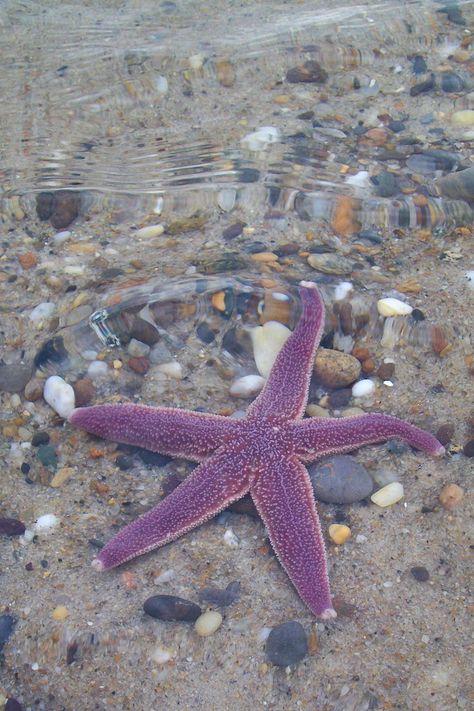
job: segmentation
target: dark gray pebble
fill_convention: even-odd
[[[200,600],[207,603],[221,607],[227,607],[238,599],[240,595],[241,585],[240,581],[234,581],[229,583],[225,589],[215,588],[205,588],[200,591],[199,596]]]
[[[133,457],[129,456],[125,454],[121,454],[115,459],[115,463],[118,468],[123,471],[129,470],[133,467],[134,463]]]
[[[54,447],[50,445],[39,445],[37,452],[37,456],[39,460],[44,466],[55,470],[57,466],[58,461],[58,457],[56,451]]]
[[[352,392],[351,388],[342,388],[333,392],[329,395],[328,402],[331,408],[335,409],[339,409],[344,407],[348,405],[350,401],[352,396]]]
[[[474,457],[474,439],[471,439],[464,445],[463,450],[463,454],[467,457],[471,458]]]
[[[403,121],[399,120],[393,120],[388,123],[388,129],[397,134],[405,129],[405,124]]]
[[[440,441],[443,446],[447,445],[451,440],[453,436],[455,429],[453,423],[445,423],[439,427],[436,433],[436,438]]]
[[[12,518],[5,518],[1,517],[0,520],[0,535],[13,536],[17,536],[22,535],[25,531],[25,525],[20,521],[16,519]]]
[[[333,455],[322,463],[310,465],[308,470],[316,499],[328,503],[347,504],[359,501],[370,495],[373,489],[373,481],[365,468],[352,457],[347,455]]]
[[[4,707],[4,711],[23,711],[23,707],[16,699],[11,697],[12,698],[7,699],[7,700]]]
[[[385,197],[389,197],[397,194],[400,191],[398,178],[395,174],[388,171],[383,171],[377,175],[372,177],[371,180],[375,186],[375,191],[378,196]]]
[[[411,568],[410,572],[415,579],[420,582],[426,582],[430,576],[428,571],[425,567],[421,566],[416,566]]]
[[[18,364],[8,364],[0,365],[0,391],[11,393],[18,393],[22,391],[30,379],[32,374],[32,365],[22,364]]]
[[[176,596],[159,594],[151,597],[146,600],[143,606],[145,613],[157,619],[168,621],[180,621],[193,622],[201,615],[202,611],[199,605],[187,600]]]
[[[426,73],[428,68],[425,59],[421,55],[417,55],[412,58],[412,70],[414,74],[422,74]]]
[[[434,75],[432,75],[429,79],[412,86],[409,93],[413,97],[423,93],[426,93],[432,90],[435,86]]]
[[[222,235],[224,240],[229,241],[237,237],[242,233],[243,229],[247,223],[239,221],[227,227],[224,231]]]
[[[138,447],[133,449],[145,465],[150,466],[155,466],[162,467],[169,463],[172,458],[167,456]]]
[[[324,83],[328,77],[327,72],[323,69],[319,63],[313,60],[309,60],[302,65],[295,66],[287,72],[286,78],[289,83],[303,83],[307,82],[312,83]]]
[[[12,615],[8,614],[2,614],[0,617],[0,653],[12,632],[18,620]]]
[[[33,435],[31,442],[32,446],[38,447],[41,445],[45,445],[49,444],[50,438],[49,432],[44,431],[36,431]]]
[[[441,75],[441,88],[444,92],[448,93],[459,92],[464,90],[465,85],[464,81],[461,76],[455,73],[451,72],[446,72]]]
[[[284,667],[296,664],[302,660],[308,652],[307,637],[304,629],[300,623],[295,621],[289,621],[273,628],[270,633],[266,643],[266,653],[269,659],[274,665]]]

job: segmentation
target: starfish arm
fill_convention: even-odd
[[[235,427],[235,421],[224,417],[174,408],[159,408],[130,404],[102,405],[75,409],[69,417],[71,424],[101,437],[123,443],[135,445],[167,455],[185,458],[195,461],[201,461],[220,447],[227,438],[231,437]]]
[[[406,441],[412,446],[434,456],[442,456],[446,450],[435,437],[427,432],[398,418],[382,414],[373,413],[365,415],[337,419],[333,418],[313,418],[289,425],[289,430],[293,438],[294,446],[297,454],[304,462],[310,462],[328,455],[351,451],[365,445],[385,441],[391,439],[401,439]]]
[[[230,454],[224,451],[217,454],[196,468],[183,482],[155,507],[124,528],[103,548],[93,564],[97,569],[102,570],[117,566],[133,558],[172,541],[211,518],[231,503],[245,495],[249,491],[251,466],[243,455]]]
[[[276,420],[288,420],[301,417],[306,406],[309,384],[313,368],[315,353],[320,340],[324,323],[324,305],[316,286],[310,282],[302,282],[300,293],[303,306],[302,315],[297,326],[284,345],[276,359],[264,388],[258,397],[248,409],[248,416],[252,418],[265,417]]]
[[[327,569],[325,548],[309,476],[304,465],[295,459],[280,458],[265,469],[252,485],[250,491],[258,511],[266,526],[271,543],[278,558],[302,599],[314,614],[326,619],[336,616],[331,599]]]

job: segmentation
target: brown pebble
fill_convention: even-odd
[[[459,505],[462,500],[464,495],[464,491],[461,487],[453,483],[451,483],[444,486],[440,493],[439,498],[442,505],[446,510],[451,511],[455,509]]]
[[[314,369],[315,374],[322,384],[331,388],[341,388],[351,384],[360,376],[361,366],[358,360],[351,355],[334,350],[321,348],[317,353],[315,358]]]
[[[12,537],[22,535],[25,531],[25,525],[20,521],[16,519],[10,518],[0,518],[0,534]]]
[[[381,364],[378,369],[376,375],[382,380],[390,380],[393,376],[395,368],[395,363],[386,362]]]
[[[219,82],[222,86],[227,87],[232,87],[235,82],[235,70],[233,64],[229,60],[225,59],[217,59],[216,62],[216,75]]]
[[[339,314],[339,318],[341,329],[344,335],[348,335],[352,333],[353,329],[352,322],[352,305],[348,302],[343,302],[340,306]]]
[[[224,240],[229,241],[237,237],[241,234],[243,230],[247,223],[240,221],[237,222],[230,225],[223,231],[222,236]]]
[[[366,374],[370,374],[374,372],[376,366],[375,362],[372,358],[368,358],[362,362],[362,371]]]
[[[141,375],[146,374],[149,368],[149,361],[146,357],[140,356],[136,356],[138,357],[133,357],[128,360],[128,364],[131,369],[135,372]]]
[[[449,343],[446,338],[444,332],[440,326],[434,325],[431,331],[431,337],[432,347],[434,351],[438,354],[440,354],[448,347]]]
[[[368,348],[366,347],[355,345],[351,353],[351,354],[361,362],[362,362],[368,359],[370,354]]]
[[[451,423],[445,423],[439,427],[436,433],[436,437],[444,446],[448,444],[451,440],[453,436],[454,432],[454,425]]]
[[[313,60],[309,60],[302,65],[295,66],[287,72],[286,77],[287,81],[291,83],[301,83],[305,82],[312,83],[324,83],[328,77],[327,72],[321,67],[319,63]]]
[[[38,258],[36,254],[32,252],[28,252],[24,254],[18,256],[21,267],[25,270],[30,270],[38,264]]]
[[[469,458],[474,457],[474,439],[471,439],[464,445],[463,450],[463,454]]]
[[[72,191],[61,190],[54,193],[53,210],[50,219],[52,226],[56,229],[63,229],[71,224],[78,216],[81,203],[81,197],[80,193]]]
[[[93,400],[96,391],[95,386],[92,380],[88,378],[84,378],[75,382],[72,386],[75,394],[76,402],[76,406],[79,407],[87,406]]]

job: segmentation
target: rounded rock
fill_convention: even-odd
[[[46,380],[43,392],[44,399],[60,416],[66,419],[75,407],[75,395],[72,386],[67,383],[59,376],[51,376]]]
[[[0,391],[11,393],[18,393],[22,391],[30,380],[32,371],[32,366],[18,363],[8,364],[0,365]]]
[[[195,622],[201,615],[202,611],[199,605],[185,599],[176,596],[159,594],[151,597],[146,600],[143,605],[145,613],[154,618],[166,621],[176,621]]]
[[[353,262],[349,259],[340,255],[331,253],[325,253],[319,254],[315,253],[309,255],[307,259],[309,265],[315,270],[326,274],[335,275],[344,275],[352,273]]]
[[[472,439],[467,442],[466,443],[463,448],[463,453],[466,457],[470,458],[474,457],[474,439]]]
[[[198,617],[195,623],[194,627],[197,634],[202,637],[206,637],[211,635],[219,628],[222,623],[223,619],[222,615],[216,611],[207,611]]]
[[[328,532],[331,539],[335,544],[340,545],[344,544],[352,535],[351,530],[347,525],[341,524],[331,524],[328,529]]]
[[[0,617],[0,652],[2,651],[3,647],[7,641],[13,630],[17,620],[13,615],[7,614],[2,614]]]
[[[229,391],[231,396],[238,398],[247,399],[253,397],[262,390],[266,379],[259,375],[254,375],[250,374],[237,379],[232,384]]]
[[[8,518],[0,517],[0,535],[10,536],[9,537],[22,535],[25,531],[25,525],[20,521],[16,519],[12,518]]]
[[[277,666],[284,667],[296,664],[302,660],[308,653],[308,648],[306,632],[300,623],[295,621],[290,621],[281,624],[273,628],[268,637],[266,644],[266,653],[270,661]]]
[[[425,567],[421,566],[415,566],[410,569],[410,571],[413,577],[419,582],[424,582],[428,581],[430,576],[428,571]]]
[[[267,378],[278,354],[291,333],[287,327],[276,321],[269,321],[262,326],[255,327],[251,331],[254,359],[258,370],[261,376]]]
[[[399,482],[395,481],[390,483],[372,494],[371,501],[379,507],[387,507],[396,503],[402,499],[404,495],[403,485]]]
[[[413,311],[412,307],[408,304],[398,299],[390,297],[389,297],[378,300],[377,307],[379,314],[385,317],[408,315]]]
[[[361,363],[353,356],[336,350],[320,348],[315,356],[314,369],[315,374],[324,386],[336,389],[350,385],[359,377],[361,370]]]
[[[352,396],[356,398],[362,398],[367,396],[372,395],[375,390],[375,384],[372,380],[368,379],[363,379],[354,384],[352,388]]]
[[[444,486],[440,493],[439,498],[441,504],[446,510],[451,511],[455,509],[461,502],[464,496],[464,491],[461,487],[453,483],[451,483]]]
[[[363,500],[371,494],[373,489],[373,482],[367,470],[351,456],[345,455],[335,455],[330,457],[323,463],[310,465],[308,469],[316,500],[327,503],[342,504],[348,504]]]

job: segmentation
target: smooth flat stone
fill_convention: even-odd
[[[316,500],[322,501],[327,503],[348,504],[363,500],[373,492],[373,481],[366,469],[352,457],[347,455],[333,455],[321,463],[310,465],[308,469]]]

